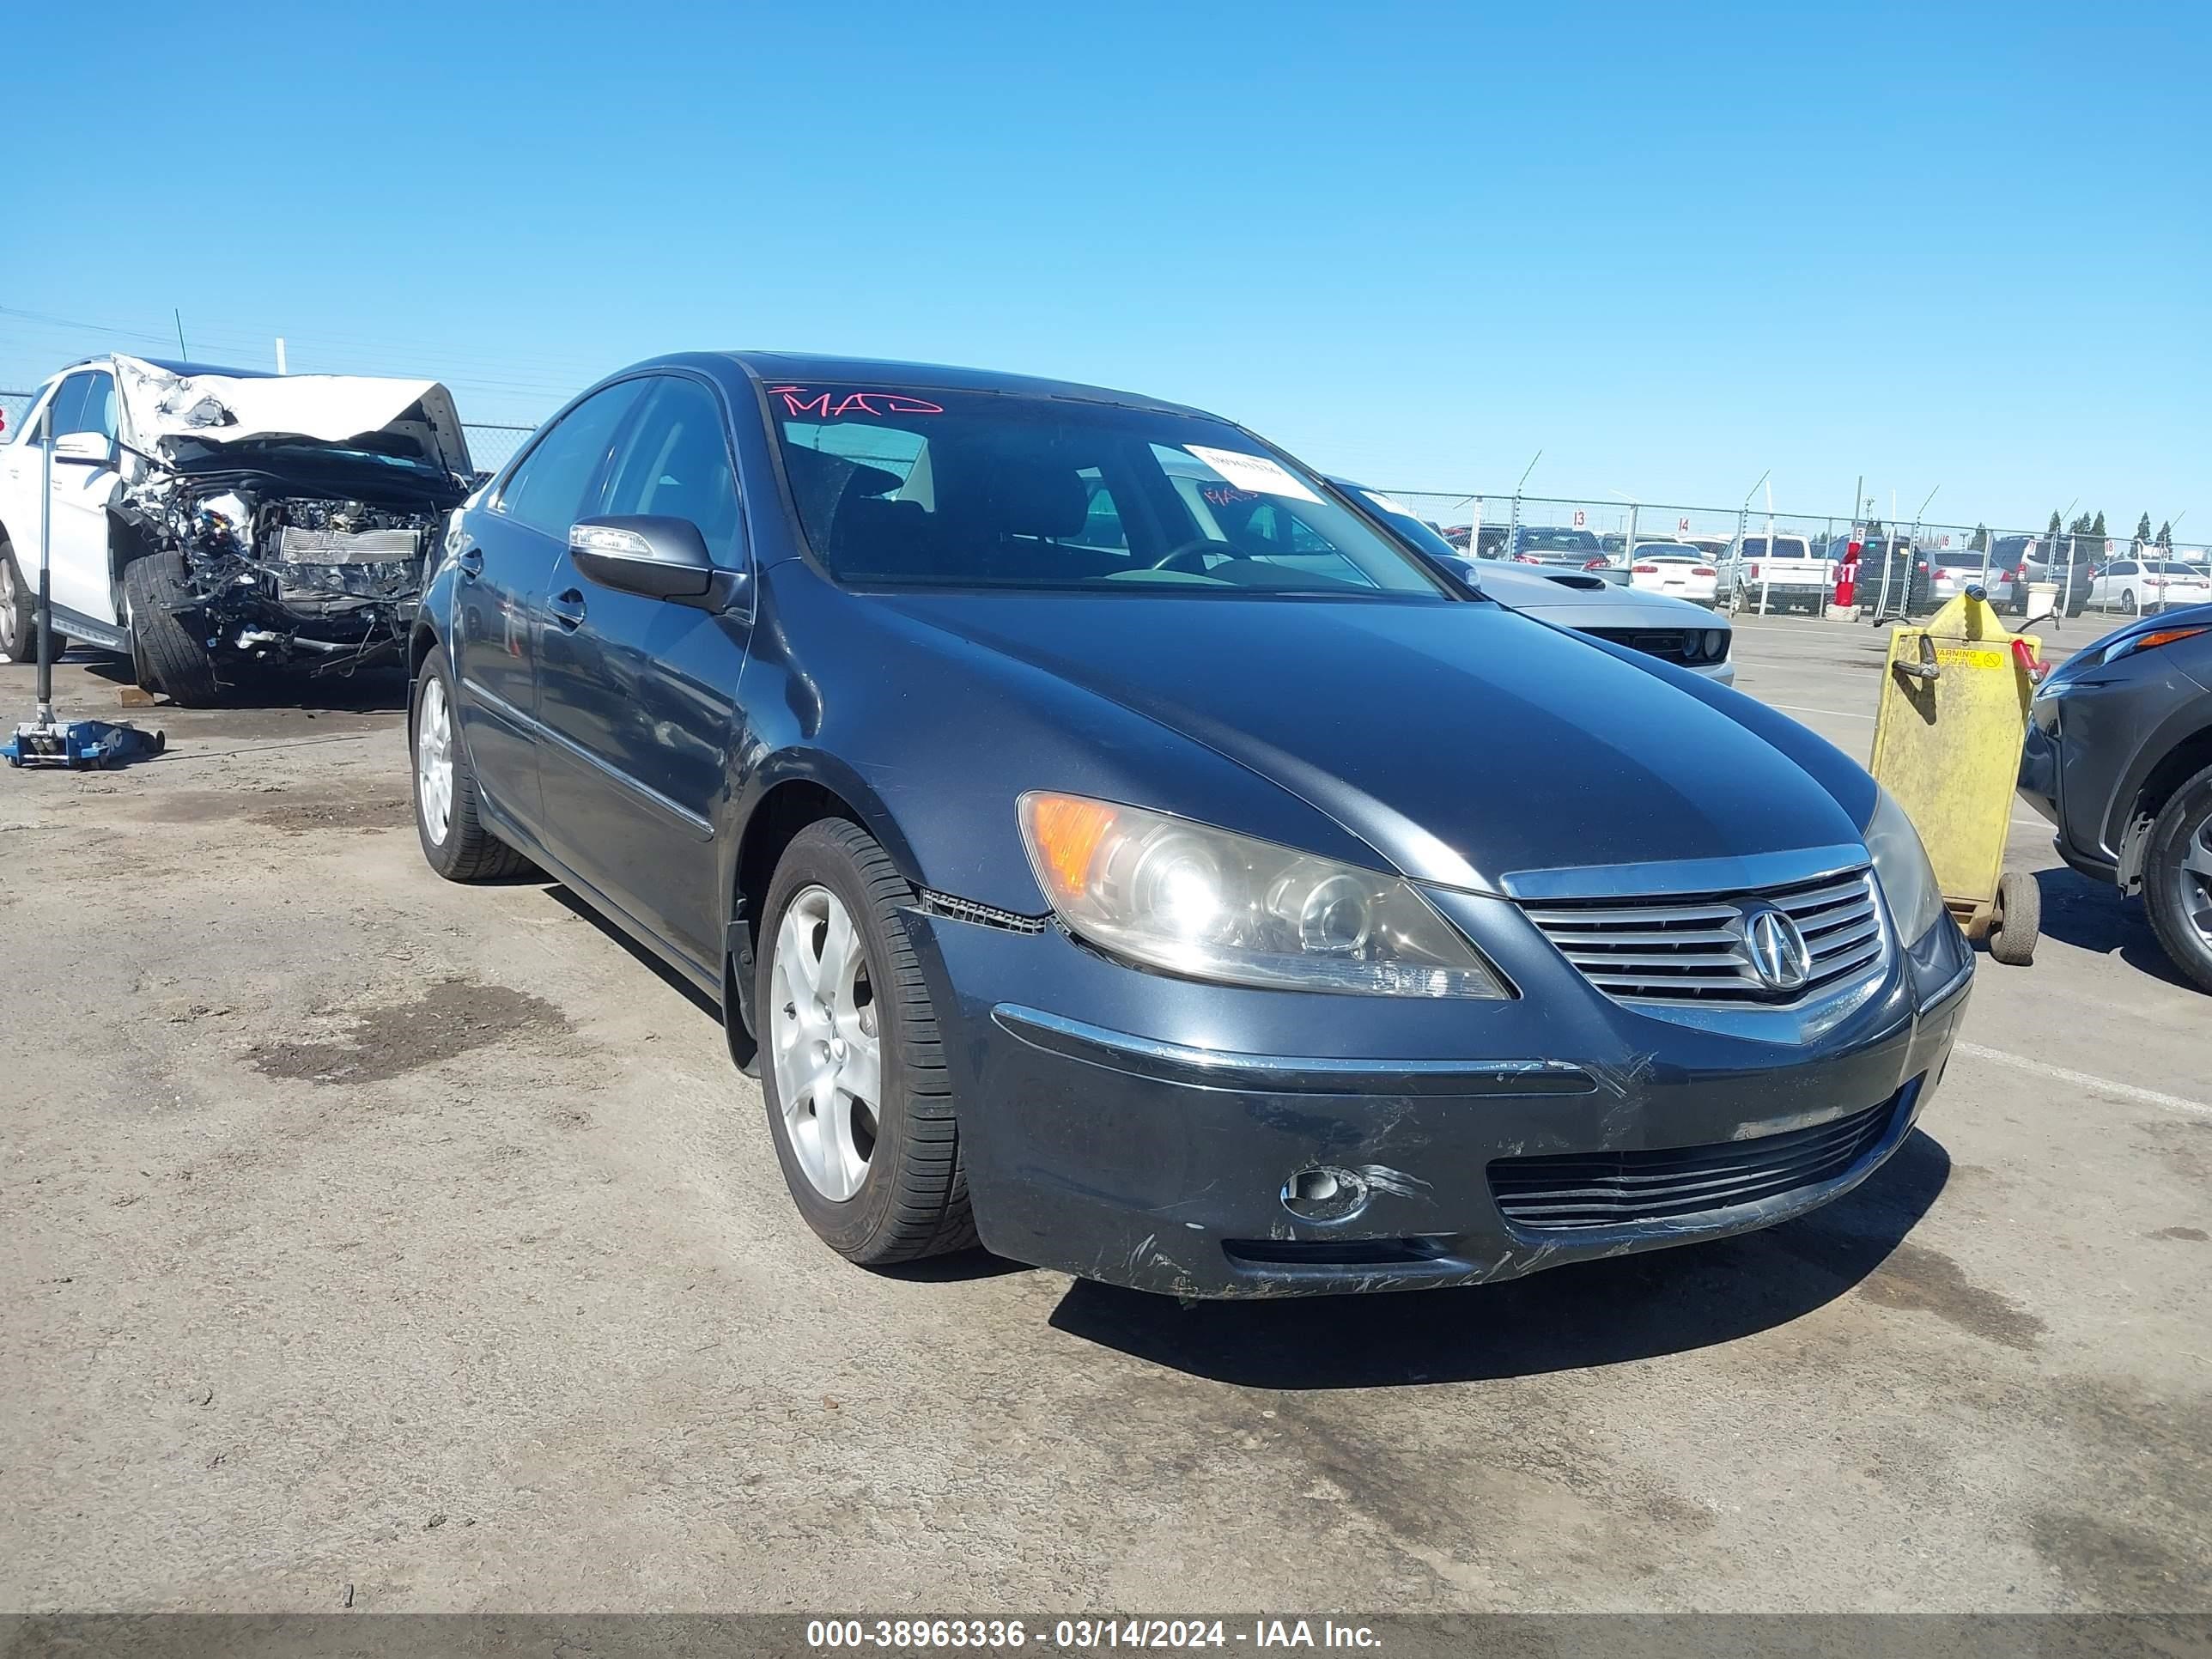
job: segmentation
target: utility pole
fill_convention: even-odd
[[[284,337],[275,337],[275,356],[277,375],[282,376],[288,374],[286,347]]]
[[[1516,487],[1511,506],[1510,526],[1504,550],[1505,556],[1511,559],[1517,551],[1517,537],[1522,489],[1544,451],[1540,447],[1528,464]]]

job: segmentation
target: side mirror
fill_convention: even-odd
[[[1451,559],[1439,561],[1447,573],[1462,588],[1476,597],[1485,597],[1476,566],[1470,561],[1460,556]]]
[[[55,462],[102,466],[112,465],[115,451],[113,441],[100,432],[75,432],[58,435],[53,445],[52,458]]]
[[[688,519],[658,515],[629,515],[588,518],[572,526],[568,544],[571,558],[582,574],[602,586],[713,610],[724,609],[743,584],[742,575],[714,566],[698,526]]]

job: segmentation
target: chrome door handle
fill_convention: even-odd
[[[479,548],[470,546],[456,556],[455,562],[464,580],[473,580],[481,576],[483,564],[483,555]]]
[[[586,617],[586,609],[582,594],[580,590],[572,588],[551,599],[548,605],[549,612],[562,627],[572,631],[582,625]]]

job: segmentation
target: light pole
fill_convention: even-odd
[[[1763,472],[1747,492],[1740,508],[1737,533],[1731,550],[1729,580],[1730,589],[1732,595],[1741,584],[1743,568],[1743,547],[1750,502],[1771,476],[1771,468]],[[1762,589],[1760,615],[1765,615],[1765,593]]]
[[[1512,558],[1517,551],[1517,534],[1522,489],[1543,453],[1540,447],[1531,459],[1516,484],[1512,501],[1509,533],[1504,550],[1506,557]]]
[[[1623,548],[1624,563],[1631,564],[1634,563],[1634,551],[1638,537],[1638,525],[1639,505],[1636,499],[1617,489],[1608,488],[1607,492],[1628,503],[1629,510]]]

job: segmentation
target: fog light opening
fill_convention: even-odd
[[[1350,1170],[1316,1165],[1292,1174],[1279,1194],[1284,1207],[1293,1216],[1306,1221],[1326,1222],[1345,1220],[1357,1215],[1365,1207],[1369,1196],[1366,1181]]]

